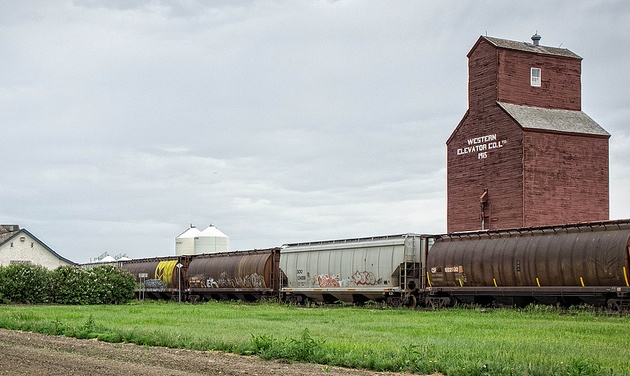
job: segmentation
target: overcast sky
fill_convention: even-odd
[[[0,223],[21,225],[65,258],[83,263],[107,251],[112,256],[122,253],[134,258],[175,254],[175,238],[192,223],[202,230],[212,223],[229,236],[232,249],[264,248],[291,242],[405,233],[438,233],[446,231],[446,141],[467,109],[467,54],[481,34],[525,42],[537,31],[543,45],[568,48],[582,57],[582,109],[612,135],[610,142],[610,218],[630,218],[630,2],[626,1],[286,1],[99,1],[18,1],[0,0],[0,110],[2,179],[0,183]]]

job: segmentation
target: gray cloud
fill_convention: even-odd
[[[467,108],[467,53],[481,34],[526,41],[537,30],[543,37],[542,44],[566,47],[583,57],[583,109],[613,135],[611,142],[611,217],[630,217],[630,204],[624,191],[628,184],[628,100],[626,95],[630,8],[625,2],[440,2],[356,3],[352,1],[244,1],[240,2],[164,1],[121,2],[84,0],[71,2],[21,2],[0,4],[0,119],[3,131],[2,159],[6,178],[0,186],[2,222],[21,224],[63,256],[83,263],[105,251],[139,257],[173,254],[175,237],[191,222],[203,227],[212,222],[230,236],[233,248],[243,249],[279,245],[286,242],[410,232],[440,232],[445,230],[445,142]]]

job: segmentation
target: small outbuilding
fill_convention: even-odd
[[[73,266],[78,264],[61,256],[28,231],[25,229],[20,229],[18,225],[0,225],[0,266],[6,266],[12,264],[25,264],[40,265],[48,269],[54,269],[60,266]]]

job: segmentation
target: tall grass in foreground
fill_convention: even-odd
[[[0,327],[82,338],[96,338],[105,341],[201,350],[216,350],[260,356],[266,359],[276,358],[383,371],[409,371],[421,374],[440,372],[447,375],[630,375],[630,317],[607,316],[584,310],[563,311],[544,307],[531,307],[521,310],[491,310],[455,309],[432,311],[386,310],[363,308],[303,308],[278,304],[209,303],[196,305],[155,302],[117,306],[0,306]]]

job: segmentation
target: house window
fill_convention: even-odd
[[[531,86],[536,87],[540,87],[541,85],[541,69],[539,68],[531,68],[531,76],[530,82]]]

